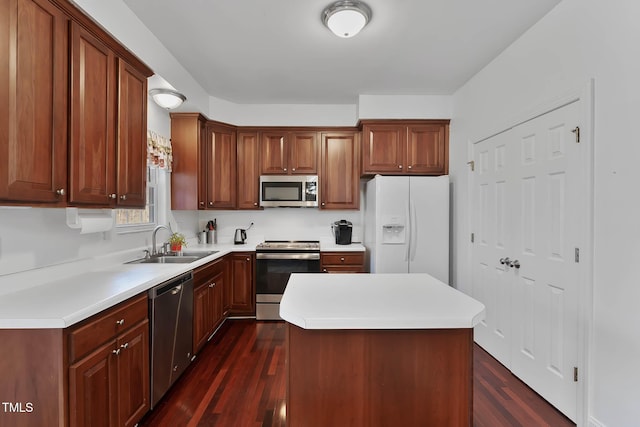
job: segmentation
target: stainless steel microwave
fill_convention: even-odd
[[[265,207],[318,207],[318,175],[262,175],[260,178],[260,206]]]

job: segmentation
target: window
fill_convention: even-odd
[[[144,231],[149,229],[155,227],[158,219],[158,173],[156,168],[147,167],[147,201],[145,209],[116,209],[116,226],[121,233],[140,231]]]

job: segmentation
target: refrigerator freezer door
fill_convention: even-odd
[[[408,252],[410,240],[410,227],[408,215],[409,203],[409,177],[376,176],[374,184],[376,193],[375,218],[375,252],[372,256],[371,273],[408,273]],[[385,226],[394,225],[397,230],[403,230],[399,234],[398,238],[389,240],[389,236],[384,237]]]
[[[439,176],[437,177],[410,177],[411,211],[411,234],[412,245],[410,253],[409,268],[409,273],[427,273],[448,284],[449,280],[449,176]]]

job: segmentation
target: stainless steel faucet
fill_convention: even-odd
[[[157,255],[156,242],[156,238],[157,232],[161,229],[165,229],[171,233],[172,231],[170,228],[164,225],[159,225],[154,228],[154,229],[152,233],[152,249],[151,254],[152,256]]]

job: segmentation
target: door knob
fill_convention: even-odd
[[[513,261],[509,264],[510,266],[515,268],[518,269],[520,268],[520,264],[518,260],[515,260]]]
[[[501,264],[509,266],[510,262],[510,259],[507,257],[505,258],[500,258],[499,263],[500,261],[500,265]]]

